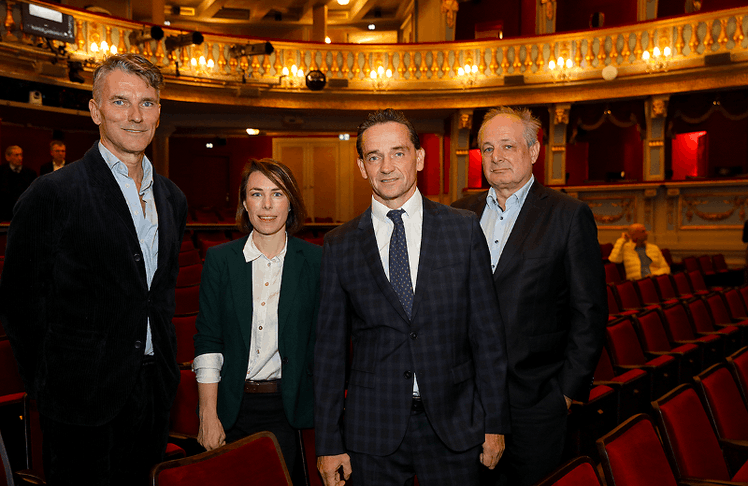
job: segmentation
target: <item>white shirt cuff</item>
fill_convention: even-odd
[[[194,360],[192,366],[193,371],[196,373],[196,379],[198,383],[217,383],[221,381],[221,371],[224,361],[223,353],[208,353],[197,356]]]

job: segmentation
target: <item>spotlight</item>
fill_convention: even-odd
[[[309,89],[313,91],[317,91],[321,90],[325,87],[326,83],[326,78],[325,74],[318,70],[313,70],[306,74],[306,85]]]
[[[249,136],[252,136],[259,135],[260,131],[259,129],[249,128],[247,128],[246,131]]]
[[[264,43],[241,45],[235,45],[230,48],[230,53],[237,57],[245,56],[268,55],[272,54],[274,52],[274,48],[270,42],[264,42]]]
[[[162,28],[158,26],[153,26],[149,28],[151,29],[146,28],[141,31],[132,31],[129,35],[129,40],[131,45],[141,44],[153,40],[160,41],[164,36],[164,32]]]
[[[165,43],[166,50],[171,52],[178,48],[193,45],[198,45],[202,44],[204,39],[202,34],[198,31],[194,32],[177,36],[170,36],[166,38]]]
[[[68,61],[68,77],[71,82],[83,84],[85,80],[80,73],[83,69],[82,63],[77,61]]]
[[[369,30],[375,30],[376,27],[375,24],[371,23],[373,24],[369,24],[368,27]]]

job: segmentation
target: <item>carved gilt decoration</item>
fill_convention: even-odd
[[[620,208],[620,212],[616,214],[598,214],[594,212],[594,208],[603,206],[603,202],[595,202],[585,201],[593,211],[594,218],[597,223],[608,224],[616,222],[624,218],[630,223],[633,219],[633,213],[635,208],[634,199],[632,198],[623,198],[616,202],[610,202],[609,205],[613,207]]]
[[[732,206],[724,212],[710,212],[700,211],[697,206],[707,204],[711,201],[704,200],[693,197],[684,196],[683,201],[685,208],[685,217],[689,223],[693,220],[694,215],[706,221],[721,221],[727,219],[737,211],[740,221],[745,221],[745,207],[748,197],[744,196],[733,196],[728,199],[723,199],[722,203]],[[704,197],[711,197],[708,194]]]

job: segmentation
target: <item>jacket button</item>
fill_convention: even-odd
[[[140,262],[142,258],[141,254],[137,253],[133,255],[135,262]]]
[[[411,332],[409,335],[410,338],[414,340],[417,338],[418,334],[415,332]]]
[[[141,349],[142,347],[142,342],[140,340],[136,340],[134,344],[135,349]]]
[[[410,371],[406,371],[404,372],[404,376],[406,379],[410,379],[412,376],[412,372]]]

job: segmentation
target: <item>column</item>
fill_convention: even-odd
[[[549,147],[546,151],[546,179],[545,184],[566,184],[566,130],[569,123],[569,117],[571,104],[557,104],[549,106],[550,118],[548,140]]]
[[[667,106],[669,99],[669,95],[660,95],[649,98],[645,103],[647,128],[644,143],[644,168],[643,179],[647,181],[665,180],[665,132],[666,126]]]
[[[175,132],[175,126],[161,124],[156,133],[152,142],[152,154],[151,161],[156,172],[165,177],[169,177],[169,136]]]
[[[157,25],[163,25],[165,20],[165,0],[151,0],[152,17],[151,22]]]
[[[536,0],[536,34],[546,34],[555,33],[556,18],[557,4],[557,0]]]
[[[327,35],[326,33],[328,9],[327,5],[317,5],[313,7],[313,16],[312,41],[324,43]]]
[[[449,200],[454,201],[463,196],[463,189],[467,187],[468,155],[473,114],[473,109],[462,109],[452,116],[451,127],[450,152],[450,163],[451,171]]]

